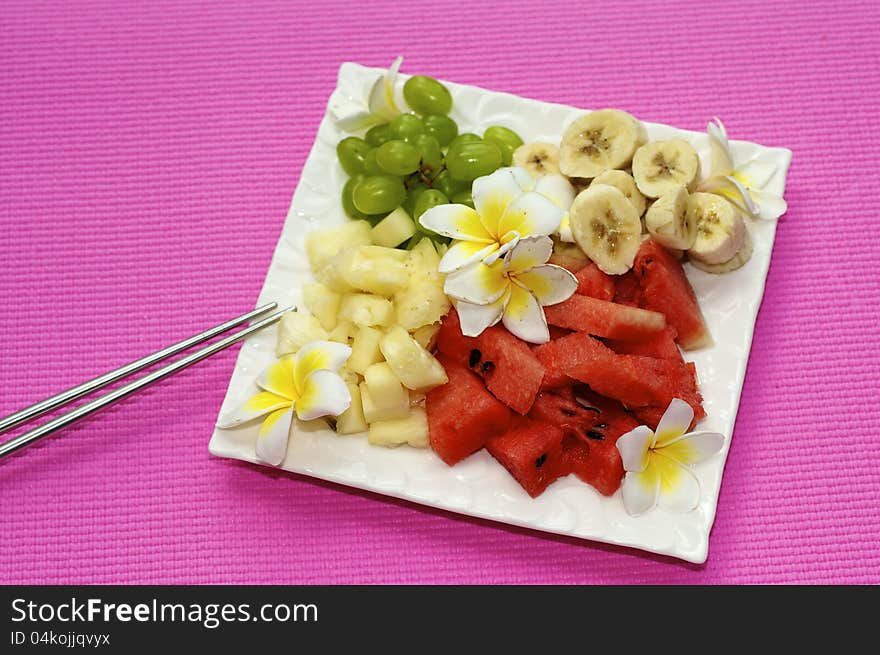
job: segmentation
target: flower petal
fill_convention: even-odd
[[[650,467],[659,473],[660,481],[660,504],[674,511],[685,512],[690,511],[698,505],[701,493],[700,484],[693,472],[672,459],[666,457],[662,454],[655,451],[651,458]]]
[[[261,460],[275,466],[279,466],[283,461],[287,451],[293,413],[291,408],[277,411],[269,415],[260,427],[256,444],[256,455]]]
[[[562,267],[549,264],[535,266],[529,270],[522,273],[517,273],[515,277],[517,281],[528,289],[537,299],[542,306],[554,305],[570,298],[575,292],[578,286],[577,278],[570,272]]]
[[[622,497],[626,511],[631,515],[636,516],[646,513],[657,505],[660,487],[660,477],[656,467],[648,467],[642,472],[626,472],[621,487]]]
[[[759,189],[751,188],[748,192],[752,200],[756,207],[755,217],[764,220],[776,220],[787,211],[787,204],[784,198]]]
[[[655,440],[651,447],[662,448],[688,431],[693,420],[694,414],[692,407],[681,399],[673,398],[660,420],[655,431]]]
[[[558,231],[559,239],[564,242],[571,243],[575,243],[575,239],[574,239],[570,224],[570,216],[569,212],[565,212],[561,221],[560,226]]]
[[[731,175],[737,179],[746,187],[752,190],[757,189],[763,189],[776,172],[777,168],[776,164],[756,158],[738,167]]]
[[[398,57],[392,64],[384,75],[375,81],[370,93],[368,101],[370,112],[374,115],[390,121],[401,113],[395,102],[394,95],[397,75],[403,60],[403,57]]]
[[[495,302],[506,292],[510,282],[506,274],[504,261],[500,260],[489,266],[480,262],[449,274],[445,279],[444,292],[455,299],[479,305],[485,305]]]
[[[302,394],[294,405],[298,419],[310,420],[325,416],[337,416],[347,410],[351,404],[351,397],[348,387],[338,374],[329,370],[322,369],[311,372],[305,379]]]
[[[503,312],[502,321],[507,330],[524,341],[539,344],[549,342],[549,332],[544,312],[536,298],[526,289],[519,284],[515,283],[510,285],[510,295]]]
[[[496,241],[503,233],[498,230],[501,219],[505,211],[512,201],[523,193],[518,176],[511,167],[499,169],[489,175],[474,179],[472,186],[472,195],[475,208],[485,229]]]
[[[533,190],[535,184],[535,180],[525,168],[517,166],[507,167],[507,168],[515,178],[523,192]]]
[[[367,129],[382,122],[381,118],[371,113],[366,108],[359,110],[351,110],[339,109],[338,113],[341,117],[336,119],[336,123],[339,128],[346,132],[355,132]]]
[[[294,358],[289,356],[278,359],[261,373],[257,379],[257,383],[263,390],[268,391],[282,397],[292,400],[296,398],[296,389],[294,383]]]
[[[448,273],[471,265],[484,259],[484,261],[499,249],[498,244],[493,242],[488,244],[482,242],[466,241],[457,241],[450,247],[443,256],[439,264],[438,269],[439,273]]]
[[[221,415],[216,424],[218,428],[229,428],[237,426],[280,409],[289,407],[293,401],[269,392],[261,392],[251,397],[240,406],[228,414]]]
[[[424,228],[453,239],[478,242],[488,244],[495,241],[494,236],[487,232],[480,219],[480,215],[473,209],[465,205],[457,204],[448,204],[433,207],[424,212],[419,218],[419,222]]]
[[[728,200],[743,212],[754,216],[757,212],[757,208],[749,193],[738,180],[730,176],[708,178],[699,184],[699,190],[705,192],[721,196]]]
[[[550,199],[560,208],[567,212],[570,208],[576,195],[575,189],[566,177],[555,173],[543,175],[535,184],[534,191],[539,193]]]
[[[295,386],[299,396],[303,395],[308,376],[316,370],[328,370],[335,373],[351,355],[351,348],[347,345],[335,342],[322,340],[307,343],[299,350],[295,356],[293,374]]]
[[[708,459],[720,451],[724,443],[724,436],[718,433],[702,431],[682,435],[666,444],[662,449],[661,454],[678,462],[683,465],[690,466],[695,465]]]
[[[634,472],[642,472],[648,465],[648,451],[654,439],[654,433],[648,426],[642,425],[617,438],[616,446],[621,456],[624,470]]]
[[[532,191],[524,193],[512,201],[507,207],[500,221],[498,234],[503,235],[512,231],[518,232],[522,237],[533,236],[544,236],[552,234],[559,228],[564,212],[550,200],[537,192]]]
[[[509,294],[505,294],[502,298],[493,303],[485,305],[479,305],[458,301],[456,307],[460,321],[461,331],[464,336],[474,337],[479,335],[487,328],[497,324],[501,319]]]
[[[553,243],[548,236],[524,238],[518,241],[508,254],[505,261],[505,270],[517,275],[547,262],[552,253]]]
[[[710,165],[710,169],[711,176],[725,176],[730,174],[734,169],[732,157],[725,127],[719,118],[715,117],[713,122],[708,123],[707,128],[707,133],[709,137],[711,152]]]
[[[499,259],[506,256],[509,251],[516,247],[520,240],[520,235],[516,232],[511,232],[505,235],[500,246],[483,259],[483,263],[487,265],[492,265]]]

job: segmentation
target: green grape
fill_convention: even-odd
[[[366,133],[364,139],[370,146],[377,147],[380,145],[393,138],[391,127],[387,122],[370,128]]]
[[[354,205],[352,197],[352,192],[355,185],[366,177],[362,174],[356,174],[349,178],[343,187],[341,195],[341,200],[344,211],[350,217],[354,219],[366,219],[367,215],[357,209]]]
[[[446,146],[458,135],[458,125],[454,120],[445,115],[433,114],[428,114],[422,118],[426,133],[434,137],[442,148]]]
[[[454,179],[470,182],[476,178],[490,174],[499,168],[502,162],[502,157],[500,149],[492,143],[481,141],[463,142],[453,149],[452,145],[447,153],[446,162],[447,168]]]
[[[353,175],[364,172],[364,157],[371,148],[364,140],[357,137],[347,137],[338,143],[336,149],[338,158],[345,172],[349,175]]]
[[[477,135],[473,133],[461,133],[452,140],[449,145],[449,150],[456,148],[464,143],[473,142],[479,142],[483,140]]]
[[[419,194],[414,206],[414,211],[412,215],[414,219],[418,219],[424,212],[433,207],[440,205],[448,204],[449,200],[445,194],[438,190],[434,189],[428,189]]]
[[[453,179],[448,170],[443,170],[436,176],[432,182],[433,187],[441,192],[445,195],[450,198],[456,193],[467,188],[467,183],[462,181]]]
[[[474,209],[474,205],[471,188],[469,188],[455,194],[451,199],[453,203],[466,205]]]
[[[419,168],[421,157],[420,149],[416,146],[401,140],[394,139],[386,142],[376,149],[376,163],[383,172],[398,176],[404,176],[414,172]]]
[[[411,186],[407,190],[407,195],[406,200],[401,204],[410,216],[414,216],[415,206],[419,195],[429,188],[425,183],[418,182]]]
[[[406,199],[406,190],[401,179],[391,175],[374,175],[366,177],[355,184],[352,193],[353,203],[358,210],[366,214],[386,214],[397,208]]]
[[[425,173],[428,178],[433,177],[433,173],[441,168],[444,161],[444,157],[439,144],[435,138],[426,134],[421,134],[409,138],[407,142],[419,149],[421,160],[420,168]]]
[[[449,91],[445,86],[435,79],[424,75],[416,75],[406,81],[403,91],[405,100],[412,109],[421,114],[448,114],[452,107],[453,100]]]
[[[523,140],[513,131],[505,127],[499,126],[491,126],[485,130],[482,140],[493,143],[500,149],[502,156],[502,165],[509,166],[512,162],[512,154],[519,146],[523,145]]]
[[[377,148],[373,148],[367,152],[364,158],[363,173],[367,175],[378,175],[383,173],[382,169],[378,165],[376,157],[377,153]]]
[[[390,124],[390,128],[393,138],[402,139],[420,134],[425,132],[425,128],[421,119],[414,114],[406,113],[396,117]]]

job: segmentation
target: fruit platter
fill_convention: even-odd
[[[641,549],[701,564],[705,559],[778,220],[787,211],[783,195],[791,151],[730,139],[721,120],[709,116],[705,133],[642,121],[624,110],[569,107],[400,72],[401,58],[385,70],[344,63],[302,174],[258,301],[293,307],[276,325],[253,336],[241,347],[209,447],[211,454],[281,469],[462,514],[541,531]]]

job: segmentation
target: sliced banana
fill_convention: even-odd
[[[559,148],[554,144],[543,142],[532,142],[521,145],[513,152],[512,159],[513,165],[525,168],[535,179],[551,173],[559,174]]]
[[[606,273],[614,275],[624,273],[632,267],[635,256],[641,243],[642,224],[635,208],[619,189],[608,185],[593,185],[577,195],[570,209],[570,225],[576,243],[599,268]]]
[[[719,274],[727,273],[740,268],[748,262],[751,257],[753,250],[752,240],[747,227],[744,246],[740,250],[734,257],[727,261],[720,264],[706,264],[695,259],[690,260],[695,267],[708,273]]]
[[[687,250],[693,246],[696,236],[696,224],[692,221],[692,217],[688,210],[688,192],[684,186],[679,186],[662,196],[652,203],[645,216],[647,230],[656,241],[668,249],[675,250]]]
[[[646,204],[645,198],[638,189],[633,177],[629,174],[620,170],[608,170],[594,178],[592,184],[606,184],[619,189],[633,205],[637,212],[640,216],[644,213]]]
[[[633,176],[639,189],[647,197],[658,198],[680,185],[692,190],[698,180],[700,171],[700,161],[696,151],[689,143],[680,139],[651,142],[642,146],[635,153],[632,163]]]
[[[722,197],[712,194],[699,192],[688,195],[688,219],[696,226],[696,236],[692,246],[687,250],[691,260],[710,265],[724,264],[734,258],[745,245],[746,235],[746,227],[742,213],[733,205]]]
[[[576,120],[565,130],[560,147],[559,162],[561,172],[570,177],[595,178],[605,170],[626,168],[631,163],[634,153],[646,140],[646,131],[641,122],[631,115],[623,111],[615,109],[605,109],[592,112]]]

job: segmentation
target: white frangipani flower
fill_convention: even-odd
[[[259,430],[255,453],[261,460],[276,466],[281,464],[286,454],[294,413],[301,420],[311,420],[325,416],[337,416],[350,407],[351,399],[348,388],[337,372],[351,354],[350,346],[328,341],[314,341],[304,345],[294,356],[284,357],[276,361],[260,374],[256,382],[262,390],[228,415],[222,416],[217,423],[218,428],[231,428],[261,417],[266,416]]]
[[[770,220],[778,219],[787,209],[787,204],[783,198],[763,190],[776,171],[776,165],[759,157],[736,166],[731,153],[726,130],[720,119],[716,118],[706,126],[711,148],[710,176],[699,184],[698,190],[722,196],[752,217]]]
[[[496,259],[490,264],[479,262],[451,273],[446,278],[444,291],[455,300],[463,335],[476,337],[487,328],[501,321],[508,331],[527,342],[542,343],[549,341],[549,331],[542,307],[564,301],[574,293],[578,285],[576,278],[564,268],[546,263],[552,252],[552,240],[546,236],[520,238],[503,259]]]
[[[404,112],[397,105],[395,98],[396,78],[403,59],[399,56],[384,75],[368,82],[365,88],[352,91],[339,89],[330,100],[330,111],[341,129],[348,132],[353,132],[368,128],[378,124],[389,122]]]
[[[621,488],[625,509],[632,515],[640,515],[652,509],[661,501],[664,506],[677,511],[690,511],[698,505],[701,494],[700,483],[690,467],[707,459],[721,450],[724,440],[723,435],[711,432],[686,433],[693,419],[693,409],[684,401],[676,398],[672,401],[659,422],[656,432],[643,425],[621,436],[616,443],[626,472]]]

